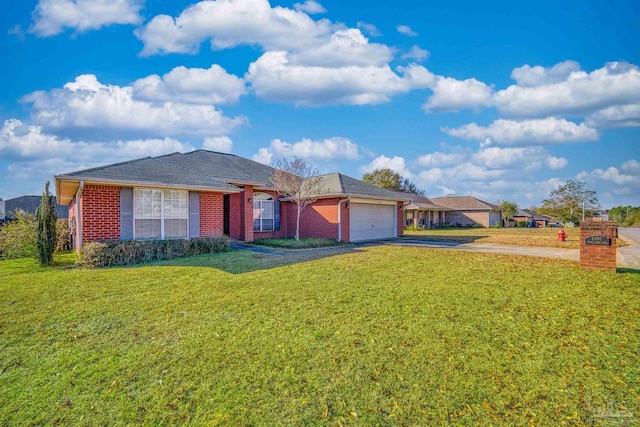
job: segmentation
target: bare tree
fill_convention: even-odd
[[[271,180],[279,194],[288,198],[297,206],[296,230],[295,239],[299,241],[300,219],[302,210],[307,206],[315,202],[318,196],[322,194],[325,190],[324,183],[319,175],[318,169],[301,159],[297,158],[290,160],[283,158],[276,163],[276,169],[271,178]]]

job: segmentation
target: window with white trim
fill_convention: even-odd
[[[160,239],[183,238],[188,237],[188,191],[135,188],[133,200],[134,210],[134,239]]]
[[[254,231],[274,231],[274,198],[270,194],[264,193],[254,193],[253,198],[253,206]]]

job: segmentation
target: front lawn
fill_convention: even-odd
[[[526,246],[549,247],[553,247],[571,249],[578,249],[580,246],[580,231],[579,227],[571,228],[563,228],[567,236],[565,243],[557,240],[559,228],[515,228],[454,228],[419,230],[404,230],[404,236],[426,238],[434,240],[448,240],[464,242],[489,243]],[[621,246],[622,241],[618,238],[619,246]]]
[[[0,261],[0,425],[319,425],[324,426],[487,425],[606,425],[611,422],[638,423],[640,416],[640,275],[636,273],[606,273],[580,270],[576,263],[556,260],[390,246],[360,248],[344,247],[334,256],[304,253],[285,257],[240,251],[186,258],[139,267],[86,270],[61,268],[72,261],[70,255],[46,269],[29,260]]]
[[[307,249],[331,247],[343,245],[345,244],[332,239],[320,238],[302,238],[298,240],[291,238],[279,238],[277,239],[258,239],[253,242],[255,245],[272,247],[282,249]]]

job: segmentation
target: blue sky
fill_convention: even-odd
[[[640,3],[633,1],[542,1],[519,4],[509,1],[405,2],[220,0],[196,2],[172,0],[27,0],[4,3],[0,32],[0,126],[0,197],[6,199],[25,194],[39,194],[52,175],[124,160],[202,148],[228,152],[267,163],[286,157],[303,157],[326,173],[337,171],[358,178],[377,167],[391,167],[434,197],[447,194],[472,195],[490,202],[510,200],[524,207],[537,205],[567,179],[580,179],[597,192],[603,207],[640,203]]]

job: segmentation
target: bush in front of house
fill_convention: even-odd
[[[527,221],[517,221],[516,223],[516,227],[528,227],[529,222]]]
[[[214,238],[175,239],[169,240],[140,240],[105,242],[90,242],[85,244],[80,252],[79,265],[97,268],[101,267],[124,266],[156,261],[167,260],[184,257],[225,251],[229,249],[229,237],[223,236]]]

